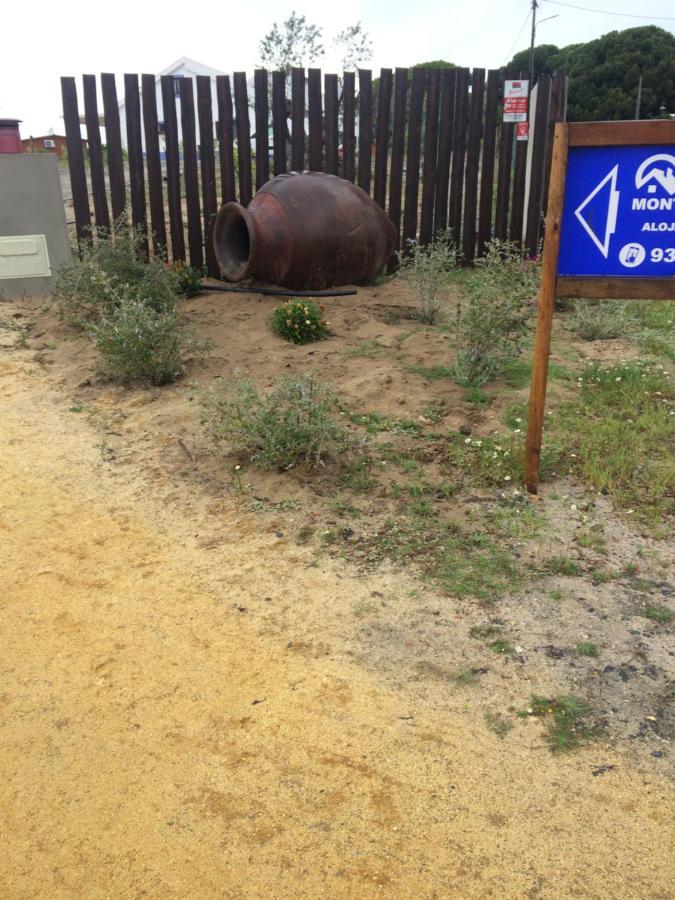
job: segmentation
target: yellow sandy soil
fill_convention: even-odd
[[[0,693],[0,897],[190,897],[211,898],[330,897],[461,898],[509,897],[666,898],[674,873],[669,853],[673,798],[667,783],[635,771],[620,754],[593,749],[555,758],[543,746],[537,721],[525,724],[523,741],[506,744],[487,731],[478,718],[416,707],[412,720],[406,688],[386,689],[374,675],[347,661],[306,657],[270,634],[260,634],[226,600],[202,589],[194,574],[201,562],[184,538],[185,526],[152,514],[152,496],[136,509],[117,502],[143,488],[130,465],[116,480],[102,469],[94,434],[67,406],[42,369],[8,355],[0,359],[0,538],[2,551]],[[272,579],[292,576],[293,559],[262,555],[259,542],[236,526],[234,514],[220,564],[240,596],[245,596],[246,572],[264,566]],[[345,587],[325,573],[312,586],[328,595]],[[600,759],[617,767],[601,777],[590,774]]]

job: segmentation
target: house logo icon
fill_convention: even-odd
[[[652,194],[657,193],[657,186],[661,187],[671,196],[675,195],[675,156],[664,153],[651,156],[642,163],[636,172],[635,185],[639,189],[647,185],[647,193]]]

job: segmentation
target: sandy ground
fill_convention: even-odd
[[[487,730],[477,709],[426,703],[416,684],[403,677],[395,687],[362,661],[331,650],[314,625],[306,641],[290,640],[271,618],[248,616],[246,610],[273,609],[282,623],[287,607],[313,609],[318,600],[340,609],[369,587],[266,528],[231,502],[196,499],[192,507],[171,503],[171,479],[160,469],[104,465],[108,449],[91,423],[71,413],[58,376],[25,352],[0,355],[1,682],[0,894],[6,898],[47,897],[505,897],[668,898],[674,872],[668,834],[673,812],[673,790],[657,775],[638,768],[618,750],[594,746],[557,758],[543,745],[540,723],[529,719],[503,743]]]

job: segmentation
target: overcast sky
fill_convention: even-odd
[[[325,44],[341,29],[360,20],[374,42],[372,68],[406,66],[432,59],[445,59],[464,66],[498,67],[529,44],[529,2],[507,0],[343,0],[339,3],[292,3],[286,8],[269,0],[247,4],[207,1],[187,3],[174,0],[117,0],[109,4],[88,0],[19,2],[3,4],[3,39],[0,54],[0,117],[22,118],[22,137],[49,131],[63,132],[59,76],[106,72],[159,72],[183,55],[224,71],[252,70],[259,61],[259,41],[275,21],[282,21],[293,8],[324,29]],[[569,44],[590,40],[610,31],[654,23],[675,33],[675,21],[660,21],[657,17],[675,17],[674,0],[568,0],[575,5],[652,18],[631,18],[587,12],[540,0],[537,43]],[[335,70],[336,59],[329,53],[319,65]]]

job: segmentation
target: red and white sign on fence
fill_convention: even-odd
[[[505,80],[504,97],[503,122],[507,123],[526,122],[528,114],[528,80]]]
[[[526,120],[525,122],[518,122],[516,125],[516,141],[527,141],[529,138],[529,124]]]

